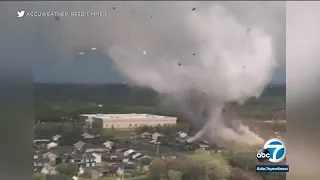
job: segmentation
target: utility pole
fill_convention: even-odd
[[[157,144],[157,157],[159,154],[159,141]]]

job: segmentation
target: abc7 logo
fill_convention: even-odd
[[[271,156],[270,152],[266,149],[260,149],[257,154],[256,156],[259,162],[269,162],[269,160],[271,157]]]

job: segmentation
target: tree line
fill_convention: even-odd
[[[206,151],[198,150],[193,154],[187,155],[185,159],[179,159],[169,158],[165,159],[159,158],[154,159],[151,164],[147,176],[147,180],[285,180],[285,173],[255,173],[255,167],[257,162],[256,157],[257,148],[241,144],[234,144],[226,149],[221,153],[211,153]]]

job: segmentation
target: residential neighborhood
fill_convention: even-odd
[[[203,142],[192,144],[187,144],[188,134],[180,131],[171,135],[165,135],[154,130],[138,133],[133,136],[128,136],[124,138],[107,138],[99,134],[94,135],[87,131],[80,134],[76,143],[65,145],[60,145],[59,140],[64,139],[63,135],[58,134],[46,139],[35,139],[34,142],[35,151],[34,156],[34,172],[48,176],[68,175],[73,177],[73,179],[81,178],[85,177],[91,179],[97,179],[105,177],[124,178],[140,176],[145,174],[149,171],[149,166],[154,158],[184,158],[184,152],[191,151],[198,149],[202,149],[213,150],[213,148]]]

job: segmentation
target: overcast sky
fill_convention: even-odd
[[[108,36],[108,33],[116,33],[109,27],[103,26],[111,19],[119,19],[114,25],[118,27],[128,28],[124,23],[122,26],[121,15],[125,8],[131,8],[128,12],[149,14],[150,21],[155,24],[154,28],[157,28],[156,24],[160,24],[164,22],[170,23],[171,16],[165,13],[167,8],[169,12],[176,9],[176,13],[183,11],[189,11],[193,13],[192,9],[194,2],[181,2],[178,4],[175,2],[159,2],[156,4],[149,2],[123,2],[119,3],[113,2],[0,2],[0,59],[0,66],[6,67],[29,68],[34,74],[35,80],[39,82],[63,82],[86,83],[103,83],[124,82],[113,68],[113,63],[106,52],[100,49],[104,48],[104,41],[111,40]],[[274,39],[276,57],[279,63],[279,67],[275,70],[272,83],[285,83],[285,4],[282,2],[206,2],[222,4],[242,23],[246,24],[250,27],[257,27],[261,28],[271,35]],[[17,18],[16,12],[19,10],[43,12],[50,11],[60,11],[69,12],[73,11],[82,12],[106,12],[108,17],[68,17],[70,18],[61,17],[58,21],[53,17],[31,17]],[[201,12],[205,8],[205,1],[203,4],[199,3],[195,6],[197,12]],[[91,50],[90,47],[97,47],[99,50]],[[181,5],[181,3],[187,3],[190,5]],[[131,22],[133,27],[135,22]]]

